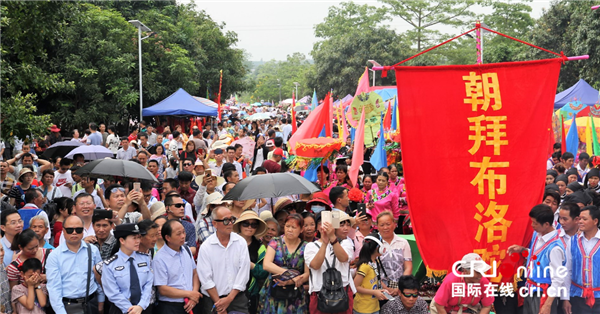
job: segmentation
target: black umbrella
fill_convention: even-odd
[[[159,182],[154,175],[141,165],[132,161],[116,159],[100,159],[91,162],[82,167],[74,173],[80,176],[90,175],[95,176],[102,176],[106,175],[111,176],[116,176],[128,178],[134,178],[154,181],[155,182]]]
[[[272,198],[300,194],[308,194],[320,191],[315,185],[303,177],[292,173],[276,173],[272,174],[255,175],[242,180],[231,189],[222,200],[246,200],[264,198]]]
[[[72,141],[69,140],[65,141],[57,142],[46,149],[41,156],[48,159],[56,157],[62,157],[66,156],[69,152],[78,147],[86,145],[78,141]]]

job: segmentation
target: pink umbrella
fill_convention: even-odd
[[[254,149],[256,145],[256,143],[249,137],[245,137],[235,141],[230,144],[231,146],[235,146],[235,144],[239,144],[242,145],[243,149],[242,154],[244,157],[249,158],[249,159],[253,157]]]

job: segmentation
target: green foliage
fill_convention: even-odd
[[[178,5],[172,1],[107,1],[85,2],[54,1],[40,2],[17,2],[5,1],[0,4],[2,35],[1,84],[3,131],[2,137],[11,132],[21,138],[31,133],[44,132],[50,120],[66,129],[83,126],[93,121],[111,124],[128,124],[129,119],[137,119],[139,114],[138,30],[127,21],[138,18],[156,33],[142,41],[143,83],[143,98],[145,107],[153,105],[181,87],[194,95],[205,96],[207,84],[213,92],[211,98],[215,99],[219,84],[219,70],[223,70],[222,96],[248,89],[244,80],[247,70],[244,51],[234,48],[238,39],[235,33],[223,31],[223,25],[216,24],[204,11],[197,11],[194,4]],[[24,117],[13,123],[8,121],[25,112],[41,116],[36,124]],[[22,129],[28,124],[41,126]]]
[[[393,64],[409,56],[411,50],[402,37],[398,35],[383,24],[387,19],[381,10],[367,5],[358,5],[350,2],[340,4],[340,6],[330,8],[329,14],[324,21],[315,27],[315,33],[321,40],[314,45],[311,54],[315,62],[314,70],[308,73],[310,84],[317,88],[318,95],[321,99],[332,88],[334,97],[343,97],[348,94],[354,94],[358,81],[368,64],[367,60],[375,60],[381,64]],[[377,75],[377,85],[390,85],[394,83],[393,74],[384,79]]]
[[[32,135],[36,137],[42,136],[48,132],[48,129],[51,125],[49,115],[36,115],[35,96],[31,94],[22,95],[20,92],[2,101],[2,112],[0,115],[0,123],[2,127],[2,137],[13,144],[14,137],[23,138],[28,135]]]
[[[244,95],[242,101],[253,102],[257,102],[261,100],[272,100],[279,101],[279,92],[281,87],[281,100],[291,98],[296,89],[294,82],[299,83],[297,100],[306,95],[312,95],[313,87],[309,85],[307,78],[307,74],[313,66],[306,58],[305,54],[297,53],[287,56],[287,61],[269,61],[257,67],[255,71],[247,78],[249,84],[255,87],[249,91],[248,95]]]
[[[589,60],[567,62],[562,66],[559,79],[558,90],[564,90],[577,82],[580,78],[585,80],[596,88],[600,88],[598,78],[600,74],[600,12],[590,10],[591,6],[598,3],[593,1],[555,1],[548,10],[537,22],[531,33],[533,43],[546,49],[556,52],[563,52],[566,56],[589,55]],[[551,58],[556,56],[536,49],[529,54],[531,59]]]

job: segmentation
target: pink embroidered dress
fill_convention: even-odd
[[[373,208],[367,211],[372,217],[375,222],[378,214],[386,210],[392,212],[393,216],[397,220],[400,215],[398,194],[392,190],[387,188],[381,192],[377,186],[373,186],[371,190],[368,193],[366,201],[373,204]]]

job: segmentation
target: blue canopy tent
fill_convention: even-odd
[[[203,104],[181,88],[165,99],[153,106],[143,109],[143,116],[172,116],[176,115],[181,116],[218,116],[218,109]]]
[[[580,79],[576,84],[565,90],[555,95],[554,110],[559,109],[571,102],[577,101],[582,103],[587,106],[594,105],[599,99],[599,91],[595,89],[582,79]]]

